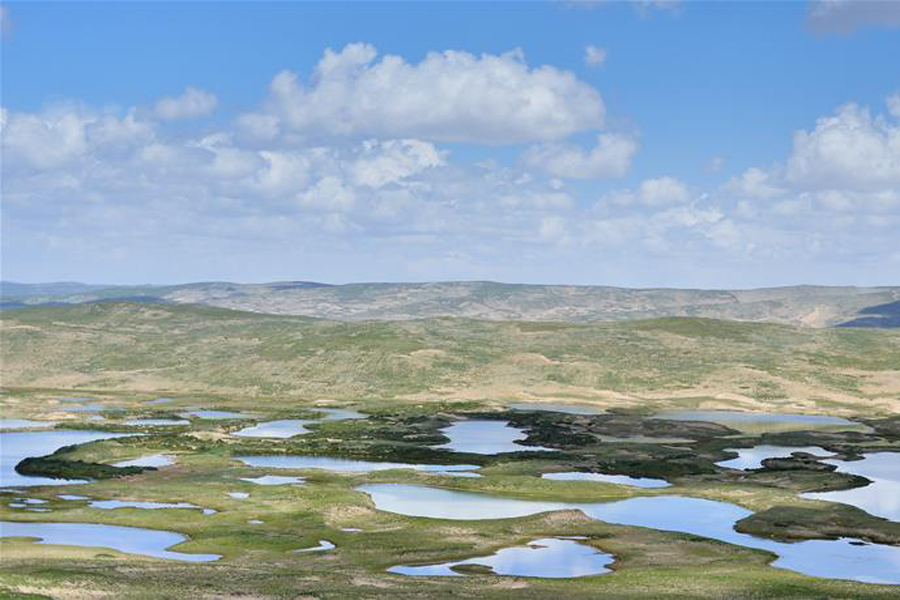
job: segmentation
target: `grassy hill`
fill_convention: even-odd
[[[583,322],[640,319],[669,316],[687,316],[782,323],[818,327],[830,326],[850,322],[864,326],[890,326],[891,321],[854,319],[872,308],[900,300],[900,287],[869,288],[805,286],[743,290],[634,289],[599,286],[532,285],[486,282],[396,283],[366,283],[331,285],[309,282],[280,282],[261,284],[239,284],[224,282],[205,282],[166,286],[85,286],[81,284],[19,284],[4,282],[0,287],[4,302],[31,304],[87,301],[144,297],[277,314],[289,314],[343,320],[398,320],[437,317],[461,317],[497,320],[525,320]]]
[[[95,303],[13,310],[2,313],[2,374],[5,387],[185,393],[258,398],[261,403],[313,398],[431,400],[581,399],[617,406],[690,405],[858,413],[900,412],[900,331],[868,329],[813,329],[774,324],[677,317],[607,323],[513,322],[439,318],[401,321],[339,322],[301,317],[253,313],[206,306],[111,301]]]

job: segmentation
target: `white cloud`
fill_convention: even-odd
[[[585,64],[590,67],[598,67],[605,64],[607,57],[607,52],[605,48],[600,48],[593,45],[587,45],[585,49],[584,60]]]
[[[638,142],[633,138],[623,134],[605,133],[598,136],[597,145],[588,151],[574,144],[543,144],[531,147],[523,155],[524,164],[532,168],[539,169],[553,176],[578,179],[596,179],[625,176],[630,166],[631,160],[638,148]]]
[[[122,118],[109,114],[97,113],[73,106],[62,105],[50,108],[40,113],[23,113],[4,110],[2,143],[4,164],[12,168],[45,169],[59,168],[78,160],[107,156],[111,153],[120,152],[136,144],[147,144],[153,137],[152,127],[148,124],[137,120],[132,111]]]
[[[365,136],[495,144],[513,144],[537,140],[557,140],[577,132],[599,128],[604,122],[605,109],[600,93],[571,73],[551,66],[529,68],[519,50],[500,55],[484,54],[480,57],[461,51],[431,52],[418,64],[409,63],[399,56],[386,55],[378,59],[375,47],[357,42],[338,52],[327,50],[317,66],[309,88],[303,85],[295,73],[284,71],[273,78],[266,113],[277,117],[283,127],[307,135]],[[244,117],[244,124],[260,130],[258,118]],[[269,121],[264,129],[271,132],[273,123]]]
[[[371,140],[364,143],[361,157],[351,166],[351,173],[356,184],[377,188],[400,181],[425,169],[445,165],[441,152],[430,143],[412,139],[380,141]]]
[[[810,132],[800,131],[795,134],[793,152],[787,162],[786,177],[789,182],[798,187],[810,189],[836,188],[870,190],[888,187],[900,187],[900,123],[883,115],[873,117],[868,109],[851,103],[840,107],[834,115],[818,119],[815,129]]]
[[[758,199],[766,199],[775,197],[783,193],[784,189],[776,185],[773,181],[773,176],[768,172],[760,168],[752,167],[744,171],[739,177],[735,177],[731,179],[725,184],[724,189],[728,192],[736,195],[741,198]]]
[[[297,198],[301,206],[329,212],[345,212],[351,209],[355,200],[355,193],[345,183],[335,176],[325,176],[314,185],[305,191],[300,193]]]
[[[864,26],[900,27],[900,3],[893,0],[812,0],[809,4],[807,19],[807,25],[814,31],[818,33],[828,33],[849,34]]]
[[[165,97],[156,102],[153,113],[156,117],[165,120],[176,120],[191,119],[209,115],[214,111],[218,103],[216,96],[209,92],[193,87],[187,87],[182,95],[175,97]]]
[[[687,186],[677,179],[669,176],[643,180],[635,190],[625,189],[612,190],[603,196],[596,207],[599,211],[609,206],[618,206],[622,207],[634,205],[640,205],[655,208],[684,203],[688,200],[690,195]]]

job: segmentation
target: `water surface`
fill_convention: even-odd
[[[298,435],[305,434],[311,431],[304,426],[315,421],[296,419],[289,420],[278,420],[260,423],[256,425],[242,429],[232,434],[241,437],[268,438],[288,438]]]
[[[196,505],[187,502],[167,503],[163,502],[141,501],[100,500],[99,500],[90,502],[90,507],[106,510],[112,510],[120,508],[132,508],[149,510],[168,509],[195,509],[200,510],[205,514],[214,514],[216,511],[212,509],[206,509]]]
[[[339,409],[315,408],[314,410],[323,416],[315,419],[295,419],[277,420],[265,422],[239,430],[232,435],[243,437],[266,438],[286,438],[311,433],[306,425],[332,420],[342,420],[367,418],[365,414],[349,409]]]
[[[196,410],[183,413],[179,415],[186,418],[191,416],[203,419],[240,419],[249,418],[248,415],[238,412],[218,410]]]
[[[113,466],[118,467],[154,467],[158,468],[172,465],[176,462],[173,457],[165,454],[156,454],[141,457],[134,459],[114,463]]]
[[[522,411],[540,411],[582,415],[593,415],[602,414],[606,411],[602,409],[591,405],[583,404],[549,403],[516,403],[508,405],[510,409]]]
[[[482,454],[495,454],[511,452],[532,451],[555,451],[555,449],[538,446],[523,445],[517,442],[524,440],[527,436],[521,429],[511,426],[506,421],[486,420],[470,420],[455,423],[440,430],[442,434],[450,438],[450,442],[445,444],[433,447],[460,452]]]
[[[785,413],[700,410],[698,411],[666,411],[655,414],[654,418],[689,421],[702,421],[720,424],[748,434],[756,434],[805,430],[846,431],[871,431],[866,425],[838,417]]]
[[[327,540],[319,540],[318,545],[313,547],[305,548],[294,550],[295,553],[315,552],[324,551],[330,550],[335,548],[335,544]]]
[[[241,480],[260,485],[268,486],[294,484],[301,484],[305,482],[305,478],[299,477],[280,476],[272,475],[267,475],[254,478],[241,478]]]
[[[23,458],[46,456],[67,445],[82,444],[93,441],[128,436],[129,434],[98,431],[66,430],[49,430],[51,431],[0,433],[0,485],[30,486],[43,485],[58,485],[80,483],[85,483],[85,480],[70,480],[41,477],[24,476],[15,472],[15,467]]]
[[[293,455],[257,455],[255,456],[236,456],[232,458],[253,467],[272,468],[307,469],[319,469],[337,472],[368,472],[392,469],[413,469],[421,471],[451,475],[478,475],[473,473],[469,474],[464,472],[481,468],[477,465],[441,465],[370,461],[317,456]]]
[[[878,452],[865,455],[861,461],[844,461],[833,459],[821,461],[838,466],[836,471],[860,475],[872,480],[871,484],[863,487],[839,491],[807,493],[800,495],[805,498],[843,503],[857,507],[873,515],[900,522],[900,452]]]
[[[189,425],[191,421],[180,419],[154,418],[140,418],[129,420],[124,422],[125,425],[134,426],[178,426]]]
[[[599,473],[573,472],[557,472],[555,473],[546,473],[541,476],[545,479],[568,481],[574,480],[585,481],[593,481],[618,484],[646,488],[659,488],[668,487],[672,484],[662,479],[634,477],[623,475],[611,475]]]
[[[456,520],[472,520],[512,518],[565,509],[580,510],[589,517],[611,523],[687,533],[752,548],[770,551],[779,556],[772,565],[813,576],[900,585],[900,547],[874,544],[855,545],[853,540],[811,540],[792,543],[777,542],[740,533],[733,529],[734,523],[750,515],[750,511],[729,503],[675,496],[636,497],[609,503],[572,503],[523,500],[490,495],[403,484],[372,484],[358,487],[359,491],[369,494],[377,509],[409,516]]]
[[[11,418],[0,418],[0,429],[22,429],[45,428],[53,427],[58,421],[44,421],[27,419]]]
[[[52,544],[85,547],[114,549],[121,552],[189,562],[208,562],[222,557],[216,554],[191,554],[166,550],[187,540],[186,536],[172,532],[131,527],[83,523],[50,523],[1,521],[0,526],[0,537],[21,537],[40,538],[39,544]]]
[[[531,541],[524,546],[505,548],[491,555],[437,564],[413,566],[402,565],[389,568],[389,572],[406,575],[429,576],[458,576],[462,574],[454,571],[453,567],[464,565],[480,565],[489,567],[497,575],[550,578],[572,578],[599,574],[609,572],[607,566],[615,560],[613,556],[599,551],[589,546],[570,539],[544,538]]]
[[[754,469],[762,467],[762,461],[769,458],[782,458],[789,457],[795,452],[802,452],[826,457],[834,455],[823,448],[814,446],[796,447],[765,445],[759,445],[751,448],[730,448],[726,450],[737,452],[739,457],[714,463],[719,466],[737,469]]]

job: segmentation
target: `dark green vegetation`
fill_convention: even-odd
[[[153,467],[117,467],[96,462],[90,462],[68,459],[67,455],[73,452],[78,446],[65,446],[50,455],[41,457],[28,457],[21,461],[14,468],[20,475],[52,478],[57,479],[104,479],[136,475],[149,470],[157,470]]]
[[[165,286],[107,286],[72,283],[34,284],[0,283],[0,294],[6,304],[15,305],[139,298],[206,304],[244,310],[346,320],[398,320],[414,318],[454,317],[578,322],[639,319],[666,316],[699,317],[775,322],[820,327],[844,323],[860,315],[872,314],[877,307],[900,299],[900,287],[869,288],[806,286],[744,290],[634,289],[603,286],[528,285],[486,282],[398,283],[368,283],[333,285],[302,281],[259,284],[238,284],[226,282],[204,282]],[[882,323],[864,322],[868,327]]]
[[[779,506],[756,513],[738,522],[734,528],[738,531],[785,541],[804,539],[837,539],[841,537],[851,537],[881,544],[900,545],[900,523],[872,516],[857,508],[849,505],[830,503],[821,507],[791,506]]]

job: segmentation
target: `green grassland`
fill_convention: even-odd
[[[0,539],[0,597],[103,598],[550,598],[894,598],[897,587],[818,579],[769,566],[773,555],[689,535],[596,522],[573,510],[503,520],[451,521],[414,518],[381,512],[355,487],[372,482],[417,483],[526,498],[580,502],[611,501],[637,495],[676,494],[729,501],[758,513],[742,527],[757,534],[800,539],[857,533],[884,543],[900,543],[897,528],[826,502],[799,499],[797,492],[854,486],[847,476],[813,468],[802,462],[747,475],[713,466],[730,455],[726,449],[779,441],[785,435],[740,435],[724,428],[671,423],[672,435],[693,441],[667,444],[598,443],[592,419],[568,415],[497,412],[505,402],[537,400],[585,401],[616,411],[601,433],[627,435],[642,431],[645,416],[659,408],[705,407],[786,410],[871,419],[872,432],[804,434],[796,439],[849,457],[863,449],[900,450],[898,386],[900,330],[813,330],[782,325],[683,318],[592,324],[501,322],[455,319],[349,323],[193,306],[110,302],[10,311],[2,314],[3,417],[55,418],[61,427],[138,431],[145,435],[90,443],[58,454],[54,459],[104,465],[157,452],[175,456],[175,466],[75,485],[29,488],[27,497],[47,499],[51,513],[36,513],[7,506],[14,493],[0,493],[0,519],[105,523],[179,531],[190,538],[174,550],[224,555],[215,563],[191,564],[137,557],[108,550],[41,545],[24,539]],[[392,565],[437,562],[482,555],[536,538],[563,535],[588,536],[587,543],[616,556],[613,573],[567,581],[475,574],[449,578],[405,577],[384,572]],[[406,470],[353,474],[251,468],[231,459],[243,453],[321,454],[406,462],[479,464],[484,478],[463,479]],[[462,415],[509,418],[529,431],[531,443],[555,443],[560,452],[489,456],[461,454],[426,447],[444,441],[437,429]],[[322,421],[310,434],[287,440],[238,438],[229,434],[250,423],[277,418],[311,418],[314,406],[352,406],[371,415],[368,420]],[[634,475],[667,477],[674,486],[657,491],[600,483],[540,479],[544,472],[595,468],[600,464]],[[122,422],[135,417],[169,417],[196,407],[241,410],[249,417],[234,421],[192,419],[187,427],[127,427]],[[85,501],[60,501],[59,492],[101,499],[186,502],[218,511],[210,516],[193,509],[95,509]],[[59,398],[85,395],[105,404],[104,421],[90,421]],[[274,473],[307,478],[297,486],[257,486],[240,478]],[[337,545],[331,552],[296,554],[293,550],[316,545],[323,538]],[[161,395],[176,398],[170,404],[146,404]],[[229,497],[234,490],[251,494],[246,500]]]
[[[734,322],[694,318],[669,318],[617,323],[582,324],[502,322],[454,319],[351,323],[241,312],[209,307],[112,302],[3,312],[2,322],[3,385],[8,388],[39,388],[95,391],[140,391],[255,399],[260,406],[324,398],[345,401],[406,399],[419,402],[473,400],[482,402],[548,398],[589,400],[603,405],[646,406],[677,398],[679,408],[713,399],[741,408],[780,407],[799,411],[873,415],[900,410],[895,399],[900,392],[900,331],[844,329],[814,330],[774,324]]]

